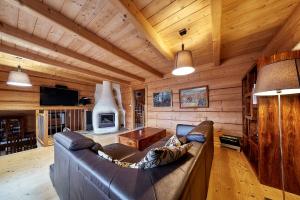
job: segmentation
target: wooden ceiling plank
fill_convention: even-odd
[[[221,63],[221,27],[222,9],[222,0],[211,0],[211,8],[212,26],[212,33],[213,51],[213,61],[216,66],[220,65]]]
[[[283,51],[292,50],[295,46],[300,40],[300,35],[298,30],[297,32],[297,27],[299,27],[300,17],[300,4],[299,2],[297,6],[282,27],[276,34],[265,48],[263,51],[263,55],[265,56],[269,56],[279,51]]]
[[[173,53],[164,42],[160,36],[139,10],[131,0],[112,0],[113,4],[117,6],[130,20],[135,26],[139,32],[141,32],[151,43],[157,50],[163,54],[165,58],[169,60],[173,60],[174,59],[174,55]]]
[[[94,33],[79,25],[59,12],[53,9],[40,1],[32,0],[5,0],[9,3],[13,3],[16,6],[20,8],[25,9],[38,15],[65,29],[71,32],[76,34],[87,41],[90,42],[99,47],[106,50],[111,53],[129,62],[158,77],[163,77],[163,74],[157,70],[153,68],[147,64],[134,57],[123,50],[110,43],[102,38],[98,36]]]
[[[143,14],[147,19],[159,12],[159,11],[163,9],[171,4],[177,0],[152,0],[148,5],[141,10],[141,11]]]
[[[9,35],[36,45],[61,54],[84,62],[93,65],[97,66],[100,68],[131,78],[135,80],[141,81],[143,82],[146,80],[143,78],[111,66],[99,61],[78,53],[69,49],[55,44],[48,41],[27,33],[24,31],[15,28],[0,22],[0,32],[2,32]]]
[[[150,3],[151,3],[152,0],[133,0],[133,1],[138,8],[139,9],[141,10],[142,9],[148,5]]]
[[[208,1],[203,1],[205,2],[199,1],[195,1],[193,2],[187,6],[186,6],[178,11],[169,15],[170,16],[166,15],[167,17],[155,24],[152,23],[154,28],[157,30],[162,30],[174,24],[179,21],[180,21],[194,13],[200,11],[203,17],[204,16],[210,15],[210,6]],[[168,12],[163,12],[164,14]],[[156,16],[155,14],[154,18]]]
[[[68,64],[57,61],[43,56],[26,51],[11,47],[7,46],[3,44],[0,44],[0,52],[6,53],[17,56],[32,60],[43,63],[51,65],[65,69],[83,74],[89,75],[95,77],[100,81],[104,79],[124,84],[129,84],[129,82],[116,78],[106,75],[92,71],[84,69]]]

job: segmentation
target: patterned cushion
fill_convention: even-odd
[[[98,153],[99,156],[104,159],[116,164],[117,165],[121,167],[137,168],[138,168],[136,164],[137,163],[133,163],[123,162],[116,159],[114,159],[109,155],[105,153],[104,152],[99,150]]]
[[[164,146],[168,147],[169,146],[181,146],[181,142],[180,141],[176,135],[174,135],[170,138],[169,139],[165,144]]]
[[[118,160],[114,160],[111,156],[101,151],[98,151],[99,156],[121,167],[132,168],[136,168],[145,169],[152,168],[168,164],[173,162],[177,160],[185,154],[186,154],[189,149],[191,148],[192,144],[193,143],[189,143],[181,146],[167,146],[151,149],[142,160],[137,163],[133,163],[123,162]]]
[[[107,161],[113,162],[113,158],[109,155],[105,153],[104,152],[99,150],[98,153],[98,155],[104,159],[109,160]]]
[[[138,168],[137,164],[136,163],[132,163],[120,161],[118,160],[114,160],[113,162],[119,166],[121,167],[128,168]]]
[[[151,149],[141,161],[136,164],[138,168],[146,169],[148,168],[152,168],[168,164],[177,160],[185,154],[186,154],[189,149],[190,149],[192,145],[193,144],[189,143],[181,146],[166,146],[158,148],[152,149]]]

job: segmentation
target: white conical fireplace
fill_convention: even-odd
[[[119,130],[119,109],[116,103],[113,92],[112,87],[112,85],[110,81],[103,81],[103,84],[101,94],[98,101],[95,104],[95,106],[93,110],[93,125],[94,133],[100,133],[98,134],[106,133],[115,132]]]

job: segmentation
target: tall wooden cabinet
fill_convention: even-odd
[[[257,72],[265,65],[283,60],[295,58],[300,58],[300,51],[296,52],[289,52],[275,55],[269,58],[260,59],[257,64],[253,66],[251,70],[247,73],[242,82],[243,86],[243,152],[248,159],[249,162],[255,171],[260,182],[263,184],[281,189],[280,168],[279,135],[278,120],[278,101],[277,96],[271,97],[259,97],[257,105],[253,104],[253,100],[252,95],[253,85],[256,81]],[[281,96],[282,108],[281,107],[282,116],[283,140],[283,149],[285,181],[285,185],[286,191],[300,195],[300,94]]]

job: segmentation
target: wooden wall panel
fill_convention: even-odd
[[[255,61],[251,55],[234,58],[225,62],[220,66],[216,67],[198,66],[196,73],[182,77],[175,77],[171,75],[166,75],[164,79],[155,79],[147,80],[146,84],[141,87],[146,87],[147,96],[146,125],[153,127],[166,128],[169,133],[175,133],[176,125],[180,123],[196,125],[205,120],[210,120],[214,121],[216,130],[221,130],[226,134],[242,136],[242,111],[241,80],[243,76]],[[181,109],[179,105],[179,89],[192,87],[208,85],[209,89],[209,108],[199,108]],[[152,98],[154,92],[164,91],[162,90],[171,90],[173,94],[173,106],[171,107],[157,108],[153,106]],[[127,117],[128,121],[132,126],[133,122],[133,115],[132,120]],[[132,86],[133,89],[139,86]],[[128,91],[127,95],[132,95]]]
[[[63,80],[62,78],[58,79],[51,78],[47,78],[43,76],[34,75],[30,75],[31,83],[32,81],[33,86],[28,88],[11,86],[7,85],[6,83],[8,76],[8,71],[0,71],[0,110],[33,110],[39,106],[40,97],[39,90],[40,86],[48,86],[53,87],[57,84],[66,86],[71,89],[79,90],[79,96],[82,97],[84,96],[92,99],[92,103],[94,101],[94,97],[95,85],[77,82],[69,80]]]

